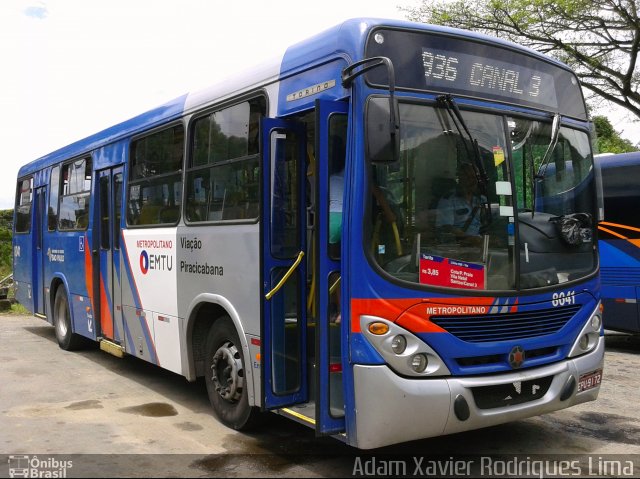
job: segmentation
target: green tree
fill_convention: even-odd
[[[13,210],[0,210],[0,279],[11,273],[13,264],[12,251],[12,232]]]
[[[595,116],[593,120],[595,127],[597,139],[597,143],[598,151],[602,153],[622,153],[635,151],[638,149],[629,140],[622,138],[618,132],[614,128],[609,119],[604,116]]]
[[[595,103],[603,99],[625,108],[640,118],[640,93],[639,89],[640,73],[637,67],[637,58],[640,45],[640,19],[638,15],[639,0],[423,0],[419,7],[403,9],[411,20],[477,31],[507,39],[553,56],[571,66],[578,76],[583,86],[591,92],[590,102]]]

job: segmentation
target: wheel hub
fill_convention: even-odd
[[[233,343],[227,341],[215,352],[211,367],[212,381],[215,390],[224,400],[235,403],[241,399],[244,383],[244,374],[241,357],[236,347]]]

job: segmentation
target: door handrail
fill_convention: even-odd
[[[301,262],[305,254],[304,251],[300,251],[296,260],[275,287],[265,295],[265,300],[270,300],[282,287],[297,268]]]

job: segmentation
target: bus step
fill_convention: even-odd
[[[279,414],[286,416],[304,425],[313,427],[316,423],[315,418],[315,402],[310,402],[308,403],[300,404],[290,407],[277,410]]]
[[[100,349],[110,354],[119,358],[123,358],[125,353],[124,348],[121,346],[115,343],[105,339],[101,339],[100,342]]]

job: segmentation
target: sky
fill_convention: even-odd
[[[241,0],[0,0],[0,209],[13,208],[16,176],[20,166],[61,147],[125,120],[190,91],[201,89],[237,72],[262,62],[285,50],[287,46],[352,17],[406,18],[400,7],[415,6],[419,0],[324,0],[320,2]],[[613,126],[636,144],[640,135],[640,126],[611,115]]]

